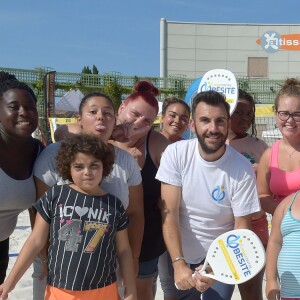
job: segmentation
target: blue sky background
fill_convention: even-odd
[[[289,0],[285,1],[273,0],[148,0],[54,0],[49,1],[41,0],[13,0],[0,2],[0,26],[1,30],[0,67],[8,67],[26,69],[33,69],[38,66],[50,67],[59,72],[81,72],[83,66],[95,64],[101,73],[117,71],[124,75],[130,75],[159,76],[159,46],[160,19],[164,18],[171,21],[196,22],[299,24],[299,12],[300,4],[299,0]]]

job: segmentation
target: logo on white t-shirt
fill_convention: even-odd
[[[225,188],[222,184],[221,186],[217,186],[212,192],[212,196],[213,200],[219,203],[225,198]]]

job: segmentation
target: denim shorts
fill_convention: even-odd
[[[137,277],[141,279],[144,278],[149,278],[154,277],[157,275],[158,271],[158,263],[159,257],[157,257],[153,259],[148,261],[139,262],[139,270],[138,275]]]
[[[171,259],[168,253],[164,253],[160,258],[159,269],[159,273],[161,282],[161,286],[165,297],[176,297],[182,300],[193,300],[197,299],[210,300],[227,300],[231,299],[234,289],[234,285],[230,285],[219,282],[217,282],[214,284],[200,296],[202,294],[194,288],[187,290],[177,290],[174,283],[174,271]],[[203,261],[198,264],[189,264],[190,269],[194,271],[199,265],[205,263]]]

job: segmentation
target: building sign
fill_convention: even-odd
[[[286,34],[280,35],[278,32],[274,31],[267,31],[262,35],[260,39],[257,39],[256,43],[261,46],[263,50],[269,53],[274,53],[280,50],[295,51],[299,51],[300,49],[300,34]]]

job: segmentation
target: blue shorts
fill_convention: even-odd
[[[139,270],[138,275],[137,277],[141,279],[145,278],[149,278],[154,277],[157,275],[158,271],[158,263],[159,257],[158,257],[151,260],[142,262],[139,262]]]

